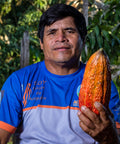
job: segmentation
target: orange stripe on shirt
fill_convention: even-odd
[[[15,132],[16,128],[17,127],[11,126],[11,125],[4,122],[0,121],[0,128],[5,130],[6,131],[7,131],[12,134],[13,133]]]
[[[30,108],[24,108],[23,111],[31,110],[32,109],[36,109],[37,107],[46,108],[60,109],[68,109],[79,110],[79,108],[75,107],[71,107],[69,106],[65,107],[55,106],[41,105],[37,105],[39,106],[28,107]]]
[[[120,123],[116,122],[116,128],[120,129]]]

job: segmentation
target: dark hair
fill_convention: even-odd
[[[43,14],[40,19],[38,31],[38,36],[41,40],[42,44],[43,43],[44,29],[45,26],[49,26],[58,20],[60,20],[68,16],[72,16],[74,19],[75,24],[83,41],[84,41],[87,33],[87,31],[85,19],[82,13],[81,13],[75,8],[69,5],[63,4],[56,4],[51,7],[45,12]]]

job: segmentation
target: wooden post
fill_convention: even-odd
[[[86,26],[88,26],[88,0],[83,0],[83,14],[85,18],[86,22]]]
[[[29,33],[26,31],[25,33],[24,31],[23,38],[21,41],[21,48],[20,57],[21,55],[20,60],[20,67],[22,68],[28,65],[29,65],[29,59],[30,55],[29,48]]]

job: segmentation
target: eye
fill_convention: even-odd
[[[67,30],[68,33],[75,33],[75,31],[71,30]]]
[[[75,33],[76,31],[76,29],[69,27],[71,28],[66,28],[66,30],[65,28],[66,32],[72,34],[70,33]]]
[[[48,34],[51,35],[55,34],[55,32],[53,31]]]
[[[48,35],[54,35],[56,32],[56,30],[52,29],[54,30],[50,30],[48,33]]]

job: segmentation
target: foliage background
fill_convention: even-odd
[[[9,0],[1,0],[0,3],[0,89],[4,82],[11,73],[20,68],[20,52],[21,40],[25,31],[28,31],[30,35],[30,64],[40,61],[44,59],[43,53],[40,49],[39,40],[37,37],[37,33],[38,25],[40,17],[45,10],[52,5],[56,3],[67,3],[73,5],[82,12],[82,4],[84,0],[68,0],[70,1],[64,0]],[[119,73],[120,65],[120,15],[119,11],[120,5],[120,0],[99,0],[101,5],[101,7],[98,7],[95,0],[88,0],[89,4],[88,11],[88,33],[86,41],[86,46],[82,54],[82,61],[85,62],[87,61],[91,54],[100,48],[103,47],[108,55],[109,56],[112,67],[111,66],[114,81],[120,94],[120,71]]]

